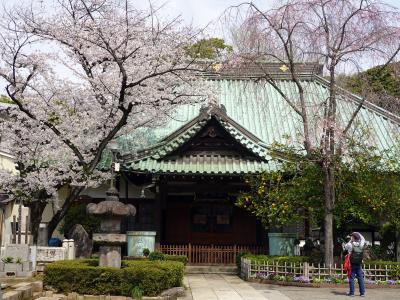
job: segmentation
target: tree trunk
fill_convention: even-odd
[[[327,267],[333,265],[334,244],[333,241],[333,210],[335,203],[336,190],[335,188],[336,184],[335,179],[335,156],[336,152],[335,145],[336,144],[335,137],[336,115],[337,104],[336,101],[336,88],[335,74],[336,60],[332,59],[331,65],[329,69],[330,73],[329,94],[329,100],[325,116],[324,116],[326,123],[324,130],[324,141],[322,146],[324,158],[323,157],[322,167],[324,175],[323,185],[324,193],[324,201],[325,205],[324,212],[324,261]]]
[[[397,229],[396,232],[396,240],[395,238],[396,243],[395,247],[396,251],[396,261],[399,262],[400,262],[400,230]]]
[[[38,201],[34,201],[26,205],[29,207],[30,211],[30,218],[31,234],[33,238],[33,244],[37,244],[39,228],[40,222],[41,224],[42,216],[43,212],[48,202],[39,200]]]
[[[58,210],[54,216],[53,216],[48,225],[48,237],[50,238],[57,227],[58,225],[62,220],[65,216],[72,203],[77,199],[80,194],[84,189],[84,187],[78,187],[76,188],[72,188],[69,195],[68,196],[65,200],[60,210]]]
[[[335,183],[334,172],[332,167],[324,167],[324,196],[325,200],[324,223],[324,261],[327,266],[333,265],[333,219],[333,210],[335,199]]]

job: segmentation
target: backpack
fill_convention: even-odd
[[[353,246],[352,252],[350,258],[350,263],[353,264],[362,264],[363,258],[363,248],[359,246]]]

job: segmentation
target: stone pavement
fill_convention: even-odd
[[[271,285],[256,283],[250,283],[250,285],[262,294],[268,298],[268,295],[273,291],[278,291],[287,297],[283,299],[300,300],[308,299],[319,300],[361,299],[369,299],[374,300],[378,299],[391,300],[400,300],[400,289],[384,288],[366,289],[366,298],[359,298],[358,287],[356,287],[356,297],[352,298],[346,296],[347,288],[317,288],[301,287],[285,286]]]
[[[400,290],[387,288],[380,289],[367,289],[365,298],[360,298],[356,292],[356,298],[350,298],[346,296],[347,288],[319,288],[297,287],[273,285],[246,282],[242,280],[237,276],[232,275],[212,274],[190,274],[185,277],[184,283],[188,288],[187,292],[185,297],[179,297],[178,300],[303,300],[307,299],[318,300],[359,299],[369,299],[400,300]]]
[[[292,300],[277,290],[265,291],[260,291],[251,286],[250,284],[242,280],[237,276],[233,275],[213,274],[190,274],[185,277],[185,285],[189,287],[189,289],[186,297],[177,298],[181,300]]]

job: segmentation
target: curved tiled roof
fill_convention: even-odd
[[[266,161],[262,161],[247,159],[238,156],[234,156],[214,154],[208,155],[185,155],[175,159],[163,159],[159,160],[151,158],[145,158],[134,162],[130,165],[130,169],[139,172],[148,172],[162,174],[166,174],[170,173],[175,174],[196,174],[221,175],[234,174],[234,175],[259,173],[266,170],[271,170],[275,168],[275,163],[272,164]]]
[[[226,115],[219,118],[219,122],[233,138],[256,155],[264,160],[263,165],[269,160],[268,147],[273,143],[289,144],[302,148],[302,126],[301,119],[270,84],[262,80],[222,78],[210,81],[218,96],[218,105],[226,111]],[[201,104],[187,104],[180,107],[174,112],[172,117],[163,127],[151,129],[152,135],[156,139],[147,145],[140,151],[130,146],[128,137],[121,138],[122,154],[130,155],[129,163],[133,170],[141,171],[160,170],[167,164],[173,162],[161,162],[162,157],[181,146],[198,132],[207,120],[201,117]],[[366,142],[380,150],[388,149],[399,142],[400,128],[400,118],[370,103],[365,102],[355,120],[352,134],[362,136]],[[317,124],[321,120],[323,102],[327,99],[329,86],[325,80],[315,75],[306,77],[301,80],[304,90],[310,117],[315,118],[313,123]],[[343,126],[358,106],[361,99],[345,91],[340,90],[338,101],[338,126]],[[298,94],[295,83],[288,79],[283,78],[276,82],[284,92],[295,100]],[[319,142],[318,125],[315,130],[315,143]],[[186,166],[186,171],[193,171],[186,162],[181,164]],[[193,162],[199,162],[199,157],[189,160]],[[251,169],[243,169],[250,173],[259,167]],[[219,157],[219,161],[228,161]],[[214,166],[209,167],[214,170]],[[366,130],[369,134],[365,135]]]

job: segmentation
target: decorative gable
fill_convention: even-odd
[[[217,107],[210,110],[205,110],[195,119],[173,133],[156,146],[134,158],[128,159],[126,164],[129,169],[135,172],[142,172],[183,174],[252,174],[277,168],[276,162],[271,162],[266,148],[260,144],[260,140],[245,129],[226,116],[222,110]]]
[[[261,160],[261,158],[244,146],[230,134],[213,115],[208,121],[195,135],[184,144],[177,149],[166,155],[163,159],[173,159],[180,156],[197,155],[219,155],[240,157],[250,159]]]

